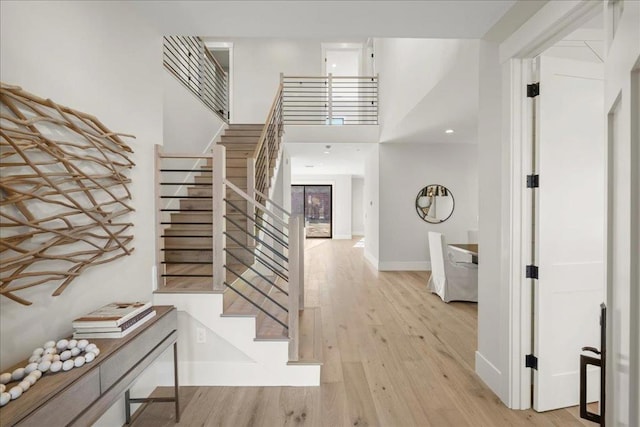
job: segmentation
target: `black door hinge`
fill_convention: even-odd
[[[534,265],[527,265],[526,268],[526,278],[529,278],[538,279],[538,267]]]
[[[537,357],[532,354],[529,354],[525,356],[525,367],[527,368],[531,368],[537,370],[538,368],[538,361]]]
[[[374,58],[374,53],[371,53],[371,58]]]
[[[539,175],[535,174],[531,174],[533,175],[527,175],[526,184],[527,184],[527,188],[538,188],[539,186]]]
[[[527,87],[527,96],[528,98],[532,98],[537,96],[540,94],[540,90],[539,81],[538,83],[528,84]]]

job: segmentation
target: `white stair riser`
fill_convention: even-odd
[[[161,305],[174,305],[180,311],[184,311],[201,323],[237,348],[248,356],[255,360],[259,356],[259,351],[252,343],[256,335],[255,317],[222,317],[223,294],[154,294],[154,303]]]

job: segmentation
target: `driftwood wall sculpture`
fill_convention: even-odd
[[[86,268],[114,260],[132,252],[132,223],[128,222],[128,215],[133,209],[129,204],[130,199],[128,170],[135,166],[127,155],[133,151],[114,133],[105,128],[95,117],[57,105],[52,101],[39,98],[16,87],[2,84],[0,90],[0,294],[22,304],[29,305],[29,301],[15,294],[20,290],[48,283],[58,285],[52,296],[58,296]]]

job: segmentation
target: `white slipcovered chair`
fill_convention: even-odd
[[[478,292],[478,275],[477,264],[462,262],[456,262],[449,256],[444,236],[440,233],[434,232],[429,232],[428,234],[431,263],[431,275],[428,282],[428,290],[439,295],[444,302],[457,301],[468,301],[477,302]]]

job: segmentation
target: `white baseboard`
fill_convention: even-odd
[[[344,239],[348,240],[352,239],[352,235],[351,234],[339,235],[335,234],[337,235],[333,235],[332,239],[340,240]]]
[[[475,353],[475,369],[476,373],[495,394],[504,402],[509,401],[505,399],[505,393],[503,393],[502,380],[502,372],[498,369],[477,350]]]
[[[364,230],[352,230],[352,235],[355,237],[361,237],[365,235]]]
[[[379,270],[382,271],[431,271],[431,266],[430,261],[420,261],[408,262],[393,261],[389,262],[379,262]]]
[[[366,250],[366,246],[365,244],[364,256],[365,260],[367,260],[377,271],[379,268],[379,262],[377,258],[376,258]]]

